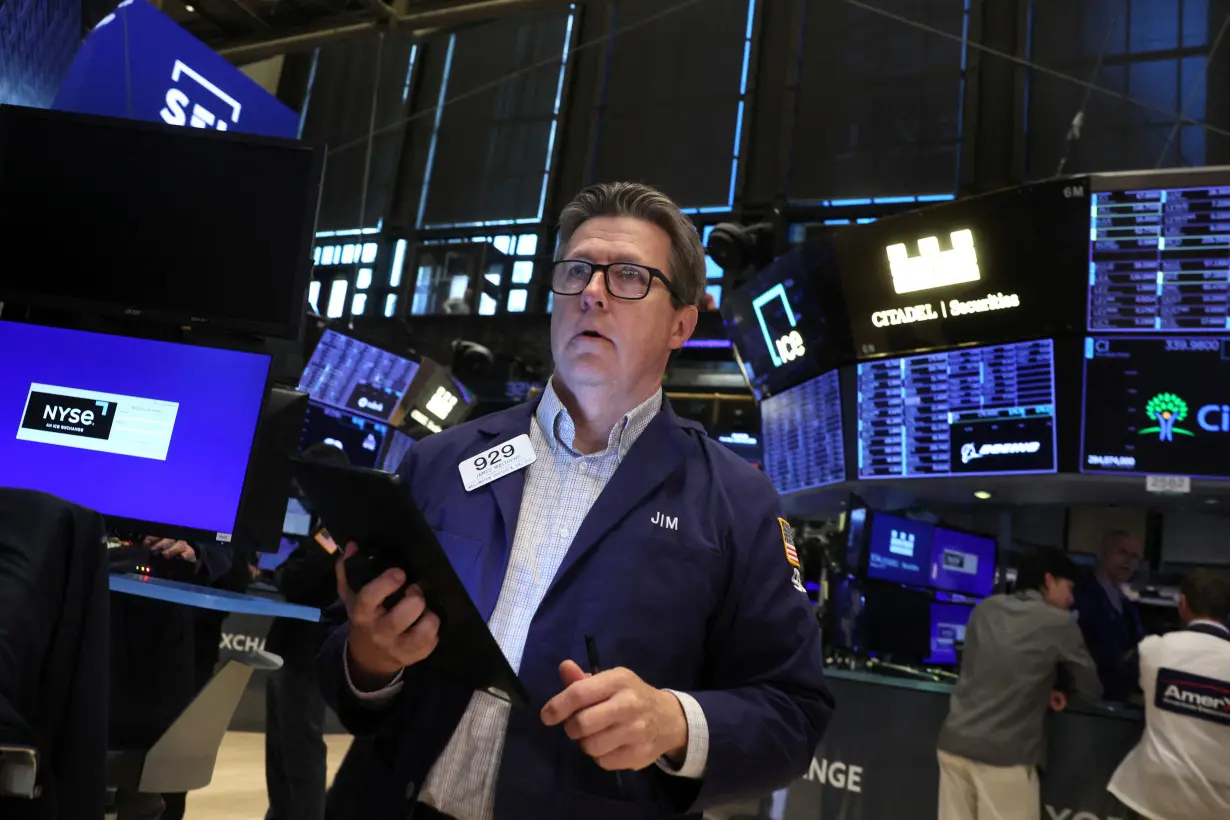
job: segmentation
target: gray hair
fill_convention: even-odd
[[[567,248],[574,233],[590,218],[609,216],[631,217],[651,223],[662,229],[670,237],[671,247],[669,273],[673,287],[683,305],[699,305],[705,293],[706,273],[705,252],[695,225],[666,194],[649,186],[632,182],[615,182],[593,185],[583,190],[561,211],[556,258],[557,262]]]

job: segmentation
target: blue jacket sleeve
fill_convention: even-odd
[[[707,690],[690,692],[703,708],[709,731],[708,765],[693,810],[768,793],[805,774],[836,704],[823,679],[823,656],[819,628],[806,595],[793,585],[793,568],[786,558],[777,493],[760,473],[738,486],[735,520],[728,548],[731,556],[730,581],[707,638]]]
[[[234,560],[234,549],[231,544],[214,541],[202,541],[193,541],[191,545],[196,550],[199,568],[194,582],[203,585],[210,585],[228,573]]]

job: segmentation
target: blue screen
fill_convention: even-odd
[[[924,662],[945,665],[956,665],[958,659],[955,644],[964,642],[966,627],[973,611],[973,607],[956,604],[932,603],[930,613],[930,655]]]
[[[301,377],[298,389],[311,395],[314,400],[350,412],[388,422],[418,370],[418,363],[329,329],[322,336]]]
[[[377,468],[389,431],[387,425],[309,401],[300,438],[300,451],[323,442],[344,452],[350,465],[370,469]]]
[[[3,484],[44,491],[112,516],[224,534],[232,534],[269,372],[270,356],[14,323],[0,322],[0,350],[7,351],[0,372],[0,460]]]
[[[272,572],[278,569],[289,557],[294,551],[300,547],[301,542],[299,538],[289,537],[284,535],[280,540],[278,552],[274,553],[261,553],[258,558],[258,568],[262,570]]]
[[[993,592],[996,564],[996,539],[935,527],[932,544],[931,587],[979,597],[987,597]]]
[[[839,380],[839,371],[833,370],[763,400],[761,404],[761,423],[766,473],[780,494],[820,487],[844,481],[846,477]]]
[[[930,584],[932,525],[881,513],[873,513],[868,544],[868,577],[888,581],[911,585],[926,586]]]

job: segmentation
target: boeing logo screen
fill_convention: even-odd
[[[930,585],[933,525],[883,513],[875,512],[869,530],[867,576],[871,578],[918,586]]]
[[[1082,187],[1077,194],[1069,181],[1043,183],[935,205],[838,230],[834,237],[843,293],[851,323],[855,353],[861,357],[885,356],[966,344],[987,344],[1083,328],[1081,299],[1087,278],[1088,198]]]
[[[1138,336],[1093,337],[1086,340],[1082,464],[1083,471],[1221,478],[1230,477],[1230,338],[1223,337],[1190,337],[1162,338]]]

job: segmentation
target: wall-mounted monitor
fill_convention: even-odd
[[[831,485],[846,480],[838,370],[833,370],[764,400],[761,407],[765,471],[781,494]]]
[[[973,611],[973,606],[948,603],[931,603],[930,608],[930,655],[923,662],[931,664],[954,666],[958,664],[957,645],[964,643],[966,629]]]
[[[1082,472],[1133,474],[1167,474],[1214,478],[1230,478],[1230,337],[1167,337],[1113,336],[1086,339],[1081,459]]]
[[[978,597],[986,597],[992,594],[995,581],[997,553],[997,542],[994,538],[936,526],[932,540],[932,557],[930,586],[937,589]]]
[[[1196,187],[1139,188],[1098,192],[1091,194],[1089,245],[1088,330],[1095,333],[1230,333],[1230,185],[1205,185]]]
[[[868,578],[927,588],[931,584],[932,543],[934,526],[928,523],[882,513],[876,511],[872,516],[868,537],[866,574]]]
[[[270,371],[269,355],[7,322],[0,322],[0,350],[6,351],[0,373],[0,484],[48,492],[102,513],[114,529],[169,537],[232,540]]]
[[[761,399],[788,389],[852,359],[853,355],[832,249],[825,238],[789,251],[728,296],[720,308],[727,334],[734,343],[746,377],[755,396]]]
[[[857,367],[858,441],[858,478],[875,479],[1056,472],[1054,345],[1050,339],[859,363]]]
[[[856,354],[862,359],[939,349],[965,344],[991,344],[1079,330],[1083,324],[1084,281],[1087,264],[1089,203],[1086,184],[1060,179],[958,200],[838,230],[833,236]]]
[[[324,332],[302,374],[298,389],[309,394],[314,402],[331,406],[337,409],[386,422],[390,420],[419,369],[419,363],[406,356],[391,352],[330,328]]]

